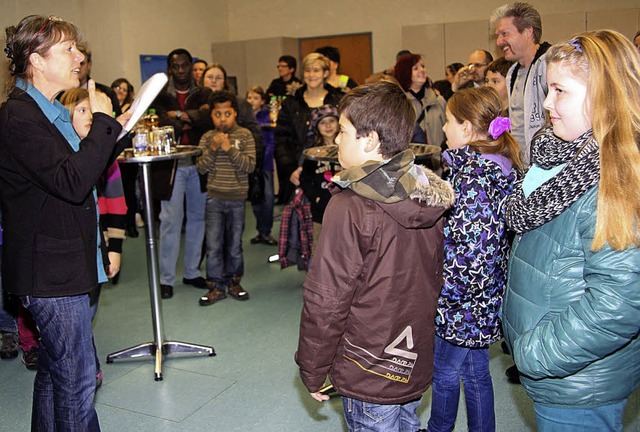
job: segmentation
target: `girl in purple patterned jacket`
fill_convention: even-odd
[[[464,385],[469,431],[495,431],[495,420],[492,383],[489,368],[488,346],[502,337],[499,313],[505,286],[509,244],[502,205],[522,167],[518,145],[509,132],[510,124],[509,119],[501,116],[501,103],[496,91],[488,87],[466,89],[456,92],[448,102],[444,128],[448,149],[442,156],[451,169],[448,178],[456,193],[456,203],[449,211],[445,227],[444,283],[438,302],[431,417],[428,426],[428,432],[453,431],[457,414],[461,379]]]

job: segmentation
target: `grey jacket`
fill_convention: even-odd
[[[546,76],[546,53],[551,45],[545,41],[540,46],[530,67],[526,80],[524,92],[524,121],[525,129],[524,131],[525,143],[519,143],[522,151],[522,162],[528,167],[530,163],[530,147],[531,141],[534,135],[546,122],[545,110],[543,106],[544,101],[548,92]],[[512,104],[512,94],[515,83],[515,78],[520,67],[520,64],[516,62],[508,71],[506,80],[509,86],[509,109],[510,113],[514,112]]]
[[[442,129],[446,120],[445,109],[446,111],[446,102],[444,98],[438,95],[430,88],[426,88],[424,97],[420,100],[409,94],[408,97],[412,104],[416,112],[416,117],[418,124],[425,133],[427,137],[428,144],[439,146],[445,141],[445,135]],[[424,109],[424,116],[420,115]]]

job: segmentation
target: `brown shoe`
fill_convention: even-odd
[[[270,233],[269,235],[265,236],[262,237],[262,242],[267,245],[274,246],[278,244],[278,243],[275,239]]]
[[[206,306],[211,305],[217,302],[217,301],[225,299],[227,296],[225,292],[216,288],[212,288],[203,296],[199,300],[199,304],[202,306]]]
[[[228,289],[229,295],[238,300],[243,301],[249,299],[249,294],[240,284],[241,278],[238,276],[233,277]]]

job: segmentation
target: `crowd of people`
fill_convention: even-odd
[[[400,51],[393,66],[360,84],[340,72],[340,53],[336,47],[321,47],[301,60],[301,79],[296,78],[297,58],[285,54],[277,60],[278,77],[265,90],[258,84],[238,96],[223,65],[195,59],[186,49],[175,49],[167,55],[168,83],[151,105],[161,126],[172,126],[179,144],[200,147],[199,157],[152,164],[152,182],[158,204],[160,289],[163,300],[173,297],[183,236],[182,284],[206,290],[198,299],[199,306],[211,306],[229,297],[249,301],[250,293],[241,283],[245,270],[242,239],[248,200],[256,219],[256,234],[249,243],[277,246],[282,267],[294,263],[307,270],[296,360],[303,384],[317,402],[328,400],[327,384],[341,395],[348,430],[451,432],[455,427],[462,380],[469,431],[496,431],[488,346],[500,341],[516,364],[506,372],[511,381],[521,383],[533,401],[538,431],[622,430],[622,415],[628,397],[640,383],[640,31],[632,41],[612,30],[585,32],[553,46],[543,41],[541,16],[531,4],[516,2],[497,7],[490,18],[500,58],[483,49],[472,50],[467,62],[447,65],[442,81],[430,79],[423,54]],[[93,402],[103,377],[91,330],[102,283],[118,281],[124,237],[137,237],[141,225],[137,167],[116,159],[131,142],[131,133],[118,140],[136,92],[126,77],[105,86],[90,78],[92,54],[74,25],[59,18],[32,15],[7,28],[5,53],[9,59],[10,92],[0,111],[0,199],[2,206],[2,295],[0,303],[1,359],[16,359],[20,347],[26,368],[35,369],[32,430],[101,430]],[[417,163],[409,143],[436,146],[447,169],[439,174]],[[333,145],[338,155],[332,162],[306,159],[305,149]],[[416,413],[426,389],[432,388],[431,416],[424,430]],[[274,205],[284,204],[279,236],[274,230]]]

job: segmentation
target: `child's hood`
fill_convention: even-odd
[[[416,186],[409,196],[409,199],[394,203],[386,203],[378,202],[378,205],[397,222],[405,228],[423,228],[433,226],[441,217],[444,212],[455,203],[455,194],[451,185],[429,169],[416,164],[415,168],[418,174],[417,179]]]

